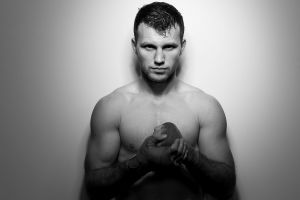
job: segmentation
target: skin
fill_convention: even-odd
[[[95,107],[91,119],[91,127],[92,135],[88,147],[86,160],[87,172],[94,170],[110,167],[114,164],[124,162],[136,156],[146,138],[153,134],[163,142],[164,136],[161,126],[164,122],[173,122],[181,132],[182,138],[176,139],[171,146],[166,147],[171,154],[172,165],[166,170],[162,168],[160,172],[152,171],[139,179],[124,199],[158,199],[155,195],[159,193],[160,197],[166,199],[202,199],[202,186],[181,168],[183,162],[189,169],[188,157],[191,153],[193,159],[200,160],[200,157],[223,163],[234,168],[233,158],[228,143],[226,133],[226,119],[221,106],[216,99],[200,90],[181,81],[175,75],[186,42],[180,40],[180,31],[177,25],[166,32],[165,36],[160,34],[155,30],[142,23],[138,28],[138,40],[132,40],[132,46],[140,65],[141,77],[136,81],[117,89],[100,100]],[[191,184],[197,185],[195,190],[191,189]],[[196,167],[190,165],[191,172]],[[198,178],[197,171],[195,177]]]
[[[180,57],[184,49],[186,41],[181,42],[180,37],[179,27],[177,26],[166,32],[166,37],[158,33],[152,28],[143,23],[138,26],[138,37],[137,41],[132,40],[133,49],[137,56],[142,74],[143,78],[148,82],[156,82],[154,83],[150,83],[149,87],[157,85],[163,89],[166,88],[162,86],[172,85],[174,73],[178,66]],[[168,80],[171,76],[172,80]],[[163,92],[168,92],[166,91],[160,91]]]

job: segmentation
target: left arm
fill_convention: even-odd
[[[186,166],[187,170],[191,173],[202,186],[205,191],[218,198],[222,199],[230,197],[233,193],[235,186],[236,179],[234,162],[232,154],[230,150],[226,134],[226,128],[227,128],[225,115],[219,103],[214,99],[212,99],[206,108],[205,116],[198,119],[201,126],[201,128],[198,139],[198,145],[195,149],[185,142],[182,138],[175,140],[171,147],[171,151],[175,162],[180,162]]]

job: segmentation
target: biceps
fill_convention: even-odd
[[[209,158],[216,161],[223,162],[224,162],[231,165],[233,164],[233,160],[232,153],[231,153],[228,141],[226,134],[226,132],[220,133],[215,134],[213,128],[211,129],[203,129],[200,134],[198,143],[199,145],[200,152],[202,153]]]
[[[111,130],[109,131],[103,132],[100,134],[96,136],[92,136],[90,139],[88,146],[86,160],[86,165],[87,169],[95,169],[108,166],[112,164],[116,161],[119,152],[120,146],[120,141],[119,134],[117,130]]]

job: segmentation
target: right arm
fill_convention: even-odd
[[[153,165],[161,164],[165,164],[167,155],[168,154],[167,147],[158,147],[155,145],[165,139],[165,135],[159,136],[148,136],[145,140],[137,153],[137,155],[130,159],[122,162],[118,162],[118,156],[120,149],[121,142],[120,141],[119,130],[121,105],[124,104],[124,99],[116,94],[112,94],[100,100],[97,104],[93,112],[91,120],[91,135],[89,140],[85,162],[86,184],[87,190],[91,199],[110,199],[126,191],[138,180],[152,169]]]
[[[122,162],[118,162],[118,155],[120,148],[120,140],[118,128],[120,116],[120,106],[119,106],[123,99],[115,96],[116,95],[110,95],[100,100],[95,107],[91,119],[91,133],[85,161],[86,184],[89,195],[92,199],[109,199],[115,196],[119,193],[126,190],[136,181],[148,171],[144,164],[143,166],[136,157]]]

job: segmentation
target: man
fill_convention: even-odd
[[[226,199],[232,195],[235,185],[235,171],[233,158],[228,143],[226,135],[226,119],[223,111],[216,99],[200,90],[183,82],[176,77],[176,70],[178,69],[180,57],[184,49],[186,42],[183,38],[184,26],[181,14],[170,4],[155,2],[141,8],[137,14],[134,25],[134,39],[132,39],[132,45],[138,60],[141,74],[138,80],[134,82],[117,89],[100,100],[95,107],[91,119],[91,135],[86,158],[86,184],[89,195],[93,199],[127,199],[131,200],[148,199],[165,199],[169,200],[200,199],[211,197],[218,199]]]

